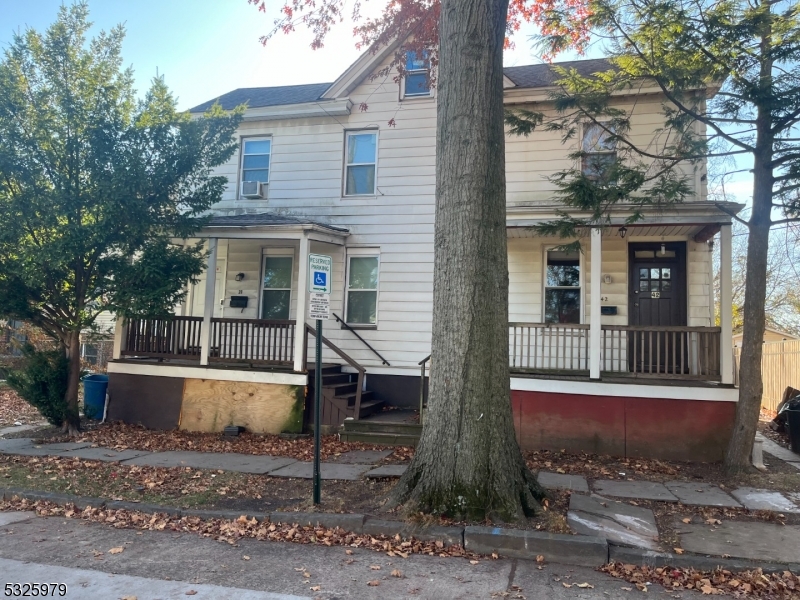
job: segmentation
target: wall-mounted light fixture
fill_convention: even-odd
[[[603,277],[603,279],[604,283],[609,284],[613,283],[612,282],[612,276],[609,274],[605,274]]]
[[[667,255],[666,254],[665,244],[663,242],[661,245],[660,255],[663,256]]]
[[[618,233],[621,238],[624,238],[627,232],[627,227],[625,226],[623,226],[618,229]]]
[[[235,279],[237,282],[241,281],[245,279],[245,274],[241,272],[235,276]]]

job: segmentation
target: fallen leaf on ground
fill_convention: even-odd
[[[319,591],[321,590],[321,586],[319,585],[314,585],[316,586],[311,586],[310,589],[312,591]]]
[[[370,568],[372,570],[381,570],[381,566],[379,565],[371,565]]]
[[[397,569],[393,569],[395,570],[392,570],[391,575],[392,577],[401,578],[403,577],[403,575],[401,571]]]
[[[680,555],[684,553],[685,552],[684,549],[677,547],[674,548],[675,553]]]
[[[367,584],[369,586],[378,586],[380,585],[380,581],[378,580],[370,580],[372,581],[368,581]]]
[[[469,560],[470,564],[475,565],[479,564],[479,561],[477,560]]]
[[[686,524],[687,524],[691,523],[692,519],[687,517],[687,518],[682,519],[682,522]]]
[[[542,563],[546,560],[545,559],[544,555],[537,555],[536,558],[536,562],[538,563]]]
[[[251,557],[247,555],[244,555],[243,558],[243,560],[248,561],[252,558]]]
[[[591,584],[585,582],[583,583],[576,584],[576,585],[578,588],[587,589],[594,589],[594,586]]]
[[[110,554],[118,554],[123,552],[124,551],[124,547],[113,547],[115,548],[111,548],[108,552]]]
[[[190,596],[196,595],[198,592],[195,590],[190,590],[186,592],[185,595]]]

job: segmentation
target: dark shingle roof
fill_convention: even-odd
[[[323,93],[330,87],[330,83],[311,84],[273,87],[243,88],[234,90],[190,109],[193,113],[204,112],[218,100],[223,109],[230,110],[242,104],[246,104],[251,108],[296,104],[320,101]],[[518,87],[531,88],[551,86],[558,77],[550,64],[530,65],[504,68],[504,72]],[[606,59],[586,60],[555,63],[553,64],[567,68],[575,68],[584,76],[600,71],[606,71],[611,65]]]
[[[284,215],[273,213],[251,213],[247,214],[228,216],[217,215],[211,218],[207,226],[212,227],[236,227],[259,226],[282,225],[316,225],[334,231],[345,233],[349,232],[349,230],[306,218]]]
[[[552,68],[556,66],[568,69],[575,69],[583,76],[588,76],[601,71],[606,71],[612,66],[607,59],[591,59],[589,60],[571,61],[548,64],[539,64],[504,68],[504,74],[518,86],[524,88],[532,88],[552,86],[561,76]]]
[[[230,110],[242,104],[247,104],[249,108],[305,103],[318,101],[323,93],[330,87],[331,83],[312,84],[272,87],[242,88],[231,91],[213,100],[208,101],[190,109],[190,112],[203,112],[212,106],[217,100],[224,110]]]

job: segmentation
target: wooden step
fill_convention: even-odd
[[[344,425],[344,433],[351,433],[389,434],[419,436],[423,427],[418,424],[411,424],[392,422],[382,422],[377,419],[380,417],[374,417],[366,421],[352,420],[345,420]]]
[[[372,400],[364,401],[362,396],[362,401],[360,405],[359,416],[359,420],[381,410],[383,408],[384,402],[380,400]]]
[[[349,374],[339,372],[332,374],[327,374],[323,373],[322,380],[322,386],[325,387],[336,384],[341,383],[349,383],[351,378]],[[313,385],[313,374],[312,372],[311,382]]]
[[[340,396],[344,394],[357,391],[358,386],[358,382],[339,382],[331,384],[327,383],[323,379],[323,388],[329,389],[334,391],[334,395]]]
[[[350,392],[337,393],[334,397],[338,400],[345,400],[348,407],[353,407],[355,404],[357,394],[357,390]],[[372,399],[373,393],[368,390],[361,393],[361,401],[362,405],[366,402]]]
[[[331,364],[321,364],[321,372],[323,377],[327,374],[337,374],[341,373],[341,365]],[[307,365],[307,371],[310,373],[308,374],[313,376],[316,369],[314,364]]]

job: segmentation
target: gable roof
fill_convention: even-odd
[[[567,69],[576,69],[580,75],[587,76],[610,69],[612,65],[606,58],[559,62],[551,64],[546,63],[512,67],[507,67],[503,69],[505,75],[520,88],[536,88],[553,86],[560,76],[553,67],[557,66]]]
[[[222,95],[217,98],[203,103],[190,109],[189,112],[204,112],[212,106],[215,102],[219,102],[222,108],[226,110],[231,110],[242,104],[247,104],[249,108],[263,107],[314,102],[319,101],[323,93],[330,87],[330,83],[310,84],[272,87],[240,88]]]
[[[188,112],[197,113],[204,112],[218,101],[224,110],[231,110],[242,104],[247,104],[249,108],[254,108],[331,101],[326,92],[338,84],[350,70],[349,68],[336,82],[272,87],[240,88],[191,108]],[[503,68],[504,74],[517,88],[537,88],[553,86],[559,76],[552,67],[555,65],[566,68],[576,68],[581,75],[586,76],[610,68],[611,64],[605,59],[591,59],[547,64],[538,64]],[[376,58],[367,53],[350,68],[357,68],[361,71],[367,72],[367,65],[363,65],[358,62]],[[354,87],[352,83],[348,86],[343,87],[343,91],[348,91]]]
[[[217,215],[213,216],[205,227],[246,227],[269,226],[286,226],[313,225],[341,233],[349,233],[348,229],[337,227],[318,221],[305,218],[279,214],[275,213],[250,213],[230,216]]]

